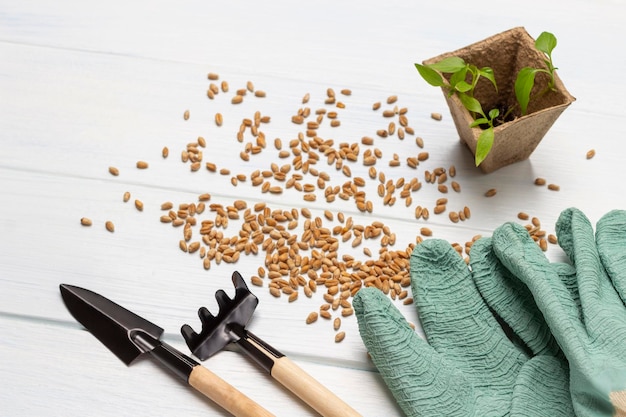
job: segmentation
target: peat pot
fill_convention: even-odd
[[[478,67],[491,67],[494,72],[498,91],[484,78],[480,79],[474,92],[474,97],[480,101],[486,113],[492,108],[506,109],[517,104],[514,88],[515,80],[519,71],[524,67],[545,68],[543,53],[537,50],[534,45],[535,41],[523,27],[516,27],[455,51],[443,54],[426,60],[423,64],[432,64],[450,56],[457,56]],[[522,116],[518,113],[514,119],[494,127],[494,141],[493,146],[487,157],[480,165],[483,172],[490,173],[504,166],[529,158],[544,136],[559,116],[575,99],[566,89],[559,77],[555,73],[555,83],[556,91],[551,91],[536,98],[532,96],[547,86],[548,76],[544,74],[537,74],[526,116]],[[456,95],[449,96],[445,90],[444,94],[461,141],[465,143],[474,154],[476,150],[477,141],[481,131],[480,127],[471,128],[472,116]]]

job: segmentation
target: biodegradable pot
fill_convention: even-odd
[[[514,88],[515,80],[519,71],[524,67],[545,68],[544,55],[534,47],[534,40],[522,27],[517,27],[493,36],[455,51],[443,54],[422,62],[426,64],[432,64],[450,56],[457,56],[478,67],[491,67],[494,71],[498,92],[488,80],[480,78],[473,95],[480,101],[485,112],[494,108],[505,109],[517,103]],[[490,173],[504,166],[527,159],[559,116],[575,99],[565,88],[559,77],[555,73],[555,83],[556,91],[551,91],[537,98],[531,98],[526,115],[522,116],[518,113],[515,118],[494,128],[494,141],[492,149],[480,166],[483,172]],[[473,119],[470,113],[462,104],[456,95],[450,95],[443,89],[453,120],[461,139],[475,155],[478,138],[482,131],[479,127],[470,128]],[[537,74],[531,96],[547,87],[548,79],[546,74]]]

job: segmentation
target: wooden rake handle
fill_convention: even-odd
[[[246,353],[269,373],[275,379],[324,417],[362,417],[359,413],[347,404],[331,391],[303,370],[292,361],[281,353],[250,332],[242,330],[241,337],[237,342],[241,349]]]
[[[331,391],[303,370],[296,364],[288,358],[284,356],[275,360],[271,372],[272,377],[282,384],[324,417],[360,417],[361,415]]]

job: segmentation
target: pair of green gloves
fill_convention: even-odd
[[[578,209],[566,209],[560,216],[555,229],[561,246],[572,264],[550,263],[523,227],[511,222],[497,228],[492,237],[479,239],[471,248],[470,269],[448,242],[431,238],[416,246],[410,260],[413,296],[427,341],[418,336],[387,297],[375,288],[364,288],[357,293],[353,302],[361,335],[374,363],[406,416],[513,416],[517,417],[598,416],[626,416],[626,211],[611,211],[597,223],[595,236],[589,220]]]

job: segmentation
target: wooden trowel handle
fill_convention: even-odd
[[[274,361],[271,371],[271,376],[283,385],[304,401],[321,415],[325,417],[360,417],[361,415],[342,400],[331,391],[303,370],[286,356],[282,356]]]
[[[262,407],[257,403],[239,391],[234,387],[206,368],[200,365],[194,367],[189,376],[188,383],[197,390],[209,398],[235,416],[240,417],[274,417],[274,415]]]

